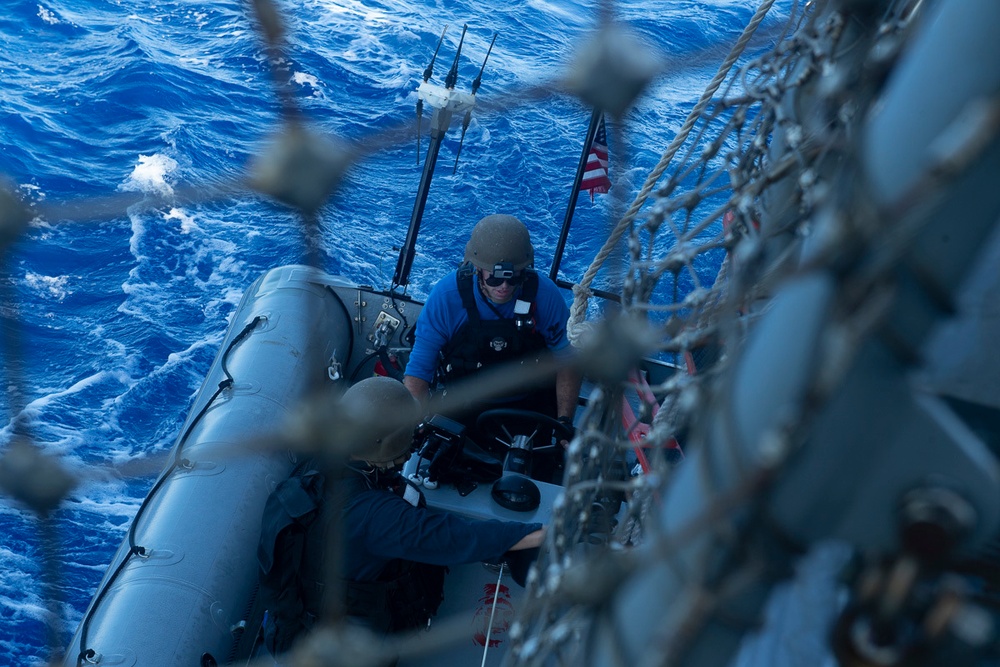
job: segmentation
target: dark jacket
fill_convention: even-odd
[[[273,655],[286,651],[298,635],[309,629],[322,614],[331,547],[342,544],[345,560],[342,577],[347,613],[379,632],[389,632],[426,625],[441,601],[445,566],[488,560],[499,560],[508,549],[542,524],[494,521],[480,521],[428,510],[419,490],[399,475],[365,471],[363,464],[351,464],[331,483],[313,467],[304,465],[275,489],[266,504],[258,556],[261,567],[261,597],[270,615],[264,639]],[[334,540],[341,525],[345,541]],[[334,512],[338,504],[330,499],[343,501],[341,513]]]
[[[455,565],[488,560],[499,560],[508,549],[531,532],[541,528],[542,524],[470,519],[449,513],[436,512],[410,503],[398,493],[375,485],[354,467],[354,474],[365,478],[365,485],[352,492],[347,499],[344,516],[348,548],[344,574],[349,580],[368,581],[377,579],[384,567],[394,559],[403,559],[437,565]]]

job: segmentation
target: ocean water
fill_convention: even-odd
[[[79,203],[127,192],[142,197],[168,196],[184,186],[218,184],[238,177],[275,131],[280,115],[273,79],[288,87],[314,131],[358,141],[413,119],[417,85],[445,25],[449,26],[433,78],[442,83],[464,25],[468,24],[457,86],[468,91],[494,33],[498,33],[478,97],[503,110],[474,116],[453,175],[459,125],[443,142],[408,291],[420,298],[459,260],[468,232],[479,217],[494,212],[514,213],[531,227],[540,269],[550,265],[590,112],[578,100],[555,96],[530,105],[506,106],[510,92],[551,79],[562,72],[597,24],[597,4],[563,0],[528,0],[524,2],[300,0],[279,3],[288,28],[285,56],[271,68],[246,1],[7,0],[0,23],[0,173],[23,199],[40,204]],[[100,220],[36,219],[3,259],[4,391],[0,393],[0,448],[11,438],[13,419],[23,419],[36,443],[88,478],[51,517],[59,573],[57,620],[48,619],[42,581],[40,524],[30,511],[0,496],[0,665],[44,664],[51,629],[59,646],[67,643],[178,431],[244,289],[266,269],[306,257],[298,218],[291,210],[251,194],[200,205],[137,206]],[[622,145],[611,144],[614,185],[629,202],[757,6],[756,0],[631,0],[614,4],[615,15],[668,60],[669,67],[630,111]],[[421,171],[413,141],[385,149],[353,167],[321,215],[323,269],[359,282],[387,287],[406,229]],[[595,201],[581,196],[561,276],[578,281],[606,234],[610,197],[598,195]],[[779,4],[765,26],[780,26],[792,0]],[[145,474],[125,474],[123,466],[145,464]]]

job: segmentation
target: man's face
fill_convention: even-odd
[[[492,278],[491,272],[480,268],[481,285],[484,292],[489,299],[495,303],[500,304],[510,301],[513,297],[517,287],[509,281],[505,280],[498,285],[492,286],[487,283],[487,278],[491,278],[490,282],[496,282],[497,279]],[[520,286],[521,280],[519,274],[518,279],[515,279],[516,284]]]

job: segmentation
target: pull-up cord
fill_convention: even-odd
[[[499,574],[495,589],[492,607],[488,627],[485,636],[484,649],[481,667],[485,667],[490,644],[490,640],[496,609],[501,582],[504,570],[505,562],[501,562]]]

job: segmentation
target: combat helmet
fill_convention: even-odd
[[[418,418],[418,404],[402,383],[389,377],[377,376],[362,380],[347,390],[341,400],[342,407],[351,418],[361,423],[363,436],[356,444],[355,457],[379,466],[391,463],[408,452],[412,444],[414,426]]]
[[[498,265],[510,265],[511,270],[520,271],[533,265],[534,253],[527,227],[517,218],[511,215],[495,214],[482,218],[473,229],[466,247],[464,260],[482,269],[491,271]]]

